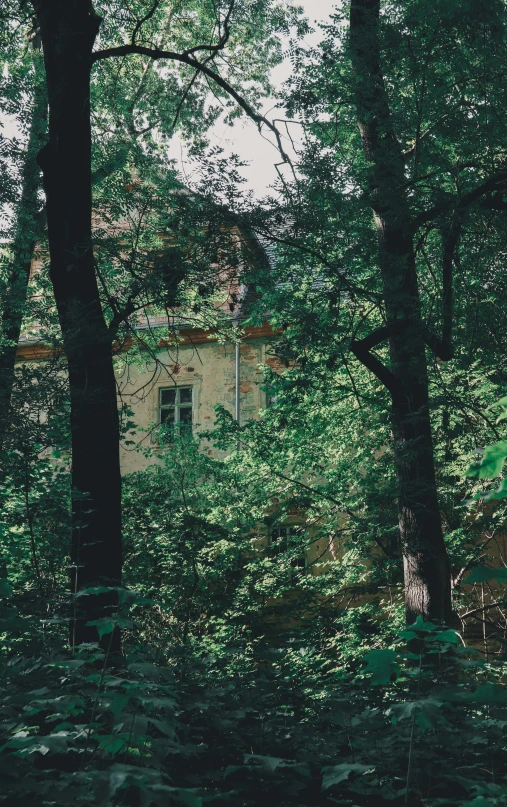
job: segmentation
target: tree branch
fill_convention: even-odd
[[[136,24],[133,31],[131,39],[132,43],[134,43],[137,35],[143,24],[149,20],[155,13],[160,5],[161,0],[155,0],[154,4],[148,12],[141,19],[137,20]]]
[[[112,320],[109,324],[109,330],[113,338],[115,337],[122,322],[126,321],[130,315],[134,313],[137,309],[134,300],[136,295],[132,294],[128,298],[125,304],[121,309],[115,308]]]
[[[440,215],[449,211],[454,207],[457,213],[463,213],[475,202],[481,199],[481,197],[507,187],[507,168],[502,167],[485,181],[464,195],[456,204],[454,200],[436,205],[428,210],[414,217],[414,227],[417,228],[427,222],[435,219]]]
[[[203,45],[195,46],[182,52],[185,55],[191,55],[203,50],[213,53],[215,53],[223,49],[229,40],[230,34],[230,20],[233,10],[234,10],[235,0],[231,0],[231,2],[223,23],[224,30],[217,44],[213,45]],[[220,20],[219,25],[220,27]]]
[[[450,227],[446,236],[443,240],[442,271],[442,300],[443,322],[441,340],[427,331],[424,335],[425,341],[437,357],[445,361],[452,359],[454,354],[454,348],[452,342],[453,310],[453,266],[455,262],[455,252],[459,242],[464,221],[468,211],[472,204],[489,194],[493,194],[492,200],[482,200],[481,205],[493,209],[503,209],[503,198],[500,206],[497,198],[503,186],[507,187],[507,169],[502,168],[478,186],[464,195],[459,201],[454,210]],[[433,208],[415,219],[415,228],[446,211],[449,207],[440,205]],[[496,204],[488,204],[494,200]]]
[[[274,134],[279,152],[286,164],[293,165],[283,147],[280,133],[277,127],[264,116],[256,112],[250,104],[217,72],[198,60],[188,52],[181,53],[143,46],[132,43],[129,44],[97,51],[92,54],[92,64],[105,59],[134,54],[143,55],[155,60],[164,59],[175,61],[185,64],[202,73],[213,81],[235,100],[238,105],[256,124],[260,132],[263,124]]]
[[[459,208],[454,215],[449,232],[443,242],[442,271],[442,308],[443,314],[442,337],[438,356],[445,361],[452,359],[454,354],[454,348],[452,342],[453,310],[453,267],[455,259],[455,251],[458,245],[461,234],[462,226],[465,213],[465,209]]]
[[[394,401],[397,400],[403,395],[402,385],[394,375],[377,357],[370,353],[370,350],[379,345],[389,337],[389,331],[386,326],[382,326],[363,339],[359,340],[353,339],[350,343],[350,349],[361,363],[377,377],[390,393]]]

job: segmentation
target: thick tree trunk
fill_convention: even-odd
[[[91,163],[90,76],[92,48],[100,23],[89,0],[33,0],[41,32],[47,80],[49,111],[49,141],[39,154],[45,188],[50,258],[50,274],[60,321],[68,367],[71,407],[73,513],[73,530],[71,558],[73,592],[92,586],[119,586],[121,581],[122,544],[121,539],[121,484],[119,460],[119,424],[110,332],[104,319],[95,272],[91,232]],[[107,616],[117,598],[107,595],[77,598],[78,607],[71,637],[73,643],[97,641],[97,628],[85,625],[87,621]],[[117,649],[118,637],[116,631],[112,649]]]
[[[40,184],[40,169],[35,160],[46,133],[47,123],[47,93],[41,70],[37,70],[35,79],[29,136],[21,174],[21,194],[16,212],[16,226],[13,245],[13,260],[5,294],[2,300],[1,322],[2,336],[7,342],[0,350],[0,456],[5,447],[5,438],[9,424],[9,413],[15,374],[15,360],[25,310],[30,270],[36,244],[42,233],[42,217],[38,195]]]
[[[450,568],[443,537],[437,496],[429,408],[427,364],[413,241],[414,230],[407,198],[403,189],[405,182],[403,156],[394,132],[380,62],[379,25],[380,0],[352,0],[350,15],[350,50],[355,79],[355,92],[359,127],[365,156],[369,164],[369,192],[379,240],[379,259],[389,340],[394,450],[398,482],[399,523],[404,566],[406,615],[409,625],[417,616],[450,624],[452,618]]]

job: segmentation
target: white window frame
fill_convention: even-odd
[[[167,387],[158,387],[158,399],[157,403],[158,409],[158,425],[171,425],[170,422],[161,420],[163,411],[174,409],[174,417],[172,423],[175,427],[179,423],[185,423],[193,428],[195,407],[196,406],[194,384],[183,384]],[[173,404],[163,404],[162,401],[163,392],[171,391],[175,393],[175,399]],[[189,388],[191,392],[191,402],[180,402],[181,390],[187,390]],[[179,414],[182,409],[191,410],[191,421],[181,421]]]

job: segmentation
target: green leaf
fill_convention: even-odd
[[[126,708],[130,699],[129,695],[123,695],[117,694],[112,696],[108,704],[108,707],[111,711],[117,720],[118,715]]]
[[[413,717],[415,712],[417,724],[424,731],[435,726],[439,719],[442,702],[443,701],[431,697],[412,701],[406,701],[392,706],[390,712],[392,716],[391,721],[394,726],[400,721],[409,719]]]
[[[367,664],[364,672],[371,673],[371,684],[384,684],[389,682],[393,676],[396,676],[400,668],[396,661],[397,655],[396,651],[387,649],[380,649],[372,651],[365,656],[365,660]]]
[[[122,753],[127,748],[127,739],[126,735],[112,735],[101,737],[101,743],[98,750],[100,751],[105,750],[112,755]]]
[[[97,620],[90,621],[85,624],[88,626],[96,626],[98,634],[100,639],[105,635],[112,633],[114,629],[117,624],[117,620],[108,617],[104,617]]]
[[[356,763],[344,763],[339,765],[327,767],[323,768],[323,774],[322,789],[324,790],[329,788],[346,780],[352,772],[360,774],[363,774],[368,771],[374,771],[374,767]]]
[[[468,700],[474,703],[485,704],[503,704],[507,703],[507,693],[506,688],[501,684],[488,683],[478,686],[476,690],[468,695],[467,700]]]
[[[89,595],[98,595],[116,590],[114,587],[96,586],[94,587],[89,587],[85,589],[78,591],[75,595],[76,598]]]
[[[466,477],[472,477],[480,479],[489,478],[493,478],[499,475],[502,471],[505,460],[507,457],[507,441],[502,440],[485,448],[480,462],[471,464],[466,473]]]
[[[176,788],[175,791],[185,806],[186,807],[202,807],[203,802],[202,797],[198,795],[196,791],[192,789],[180,788]]]
[[[439,626],[429,621],[425,621],[421,616],[418,616],[413,624],[409,626],[409,630],[418,632],[429,633],[439,630]]]
[[[456,631],[452,629],[446,629],[448,630],[441,631],[435,634],[434,639],[438,641],[450,644],[459,644],[461,640]]]
[[[485,494],[478,494],[473,498],[476,500],[482,498],[486,502],[490,501],[499,500],[507,497],[507,478],[503,478],[500,485],[497,489]]]
[[[117,626],[121,629],[133,629],[136,625],[137,624],[130,619],[123,617],[119,617],[116,621]]]
[[[507,568],[503,567],[499,568],[494,568],[482,565],[475,568],[472,571],[463,581],[464,584],[481,583],[493,579],[502,582],[507,582]]]
[[[0,578],[0,597],[9,598],[11,597],[13,592],[12,588],[9,583],[7,578]]]
[[[163,734],[168,737],[172,737],[175,735],[175,731],[174,727],[166,722],[157,719],[152,717],[148,717],[148,722],[159,730]]]
[[[284,760],[281,758],[277,758],[269,756],[265,756],[256,754],[254,755],[246,755],[244,759],[245,763],[253,762],[257,764],[267,773],[273,773],[276,769],[278,767],[283,764]]]

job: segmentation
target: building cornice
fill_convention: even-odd
[[[21,342],[17,345],[16,362],[31,361],[41,361],[53,357],[61,352],[61,348],[50,345],[42,341],[43,340]],[[219,337],[218,333],[210,329],[191,328],[179,330],[179,338],[177,344],[180,346],[201,344],[218,341]],[[281,329],[274,329],[268,321],[259,326],[248,326],[242,329],[241,340],[273,337],[282,333]],[[130,336],[117,345],[115,352],[125,352],[132,348],[134,341]],[[162,338],[158,344],[161,349],[175,343],[171,340]]]

